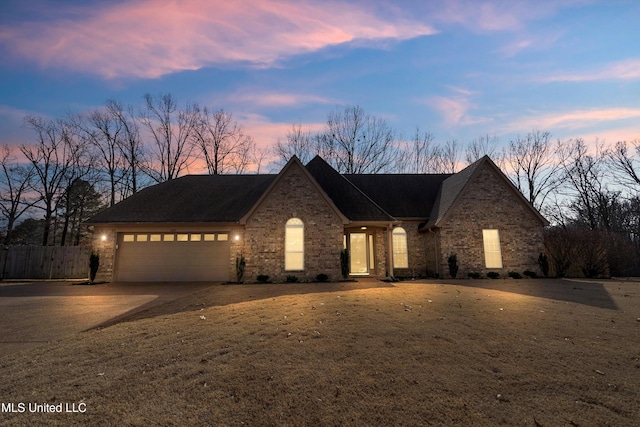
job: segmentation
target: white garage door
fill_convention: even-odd
[[[150,233],[119,233],[118,238],[118,245],[115,277],[117,281],[126,282],[155,281],[229,281],[230,246],[228,233],[195,232],[175,233]]]

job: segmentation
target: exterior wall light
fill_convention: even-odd
[[[236,240],[234,241],[239,241],[240,239],[240,237],[237,233],[234,238]]]
[[[101,237],[101,241],[105,242],[107,239],[107,238],[106,234],[102,234]]]

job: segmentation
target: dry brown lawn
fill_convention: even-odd
[[[0,413],[0,425],[269,425],[322,426],[333,425],[400,425],[635,426],[640,424],[640,282],[523,280],[476,281],[463,280],[454,282],[409,282],[390,284],[375,281],[337,284],[217,285],[111,325],[87,331],[43,347],[0,358],[0,402],[84,405],[85,413],[29,413]]]

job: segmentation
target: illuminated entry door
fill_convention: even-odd
[[[367,258],[367,237],[366,233],[350,233],[350,274],[368,274],[369,272]]]

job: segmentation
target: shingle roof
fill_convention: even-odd
[[[456,174],[415,174],[341,175],[320,157],[316,157],[303,167],[317,183],[347,220],[354,222],[391,222],[407,218],[418,218],[427,220],[425,227],[437,226],[454,204],[459,195],[481,165],[487,163],[500,171],[486,156]],[[88,224],[120,223],[157,223],[239,222],[248,214],[279,175],[189,175],[144,189],[127,199],[89,219]],[[528,204],[507,178],[503,176],[506,183]],[[545,219],[529,205],[532,211],[546,224]]]
[[[344,176],[366,194],[379,206],[395,218],[422,218],[426,219],[430,216],[442,182],[452,175],[448,174],[357,174]]]
[[[458,173],[451,175],[443,181],[426,227],[430,227],[436,225],[442,220],[453,204],[476,170],[488,157],[486,156],[473,163]]]
[[[378,221],[391,222],[396,220],[387,212],[386,212],[350,181],[340,174],[321,158],[317,156],[306,165],[306,168],[341,212],[351,221]]]
[[[173,222],[236,222],[250,209],[277,175],[189,175],[143,189],[134,195],[92,217],[87,223],[91,224],[108,223]]]

